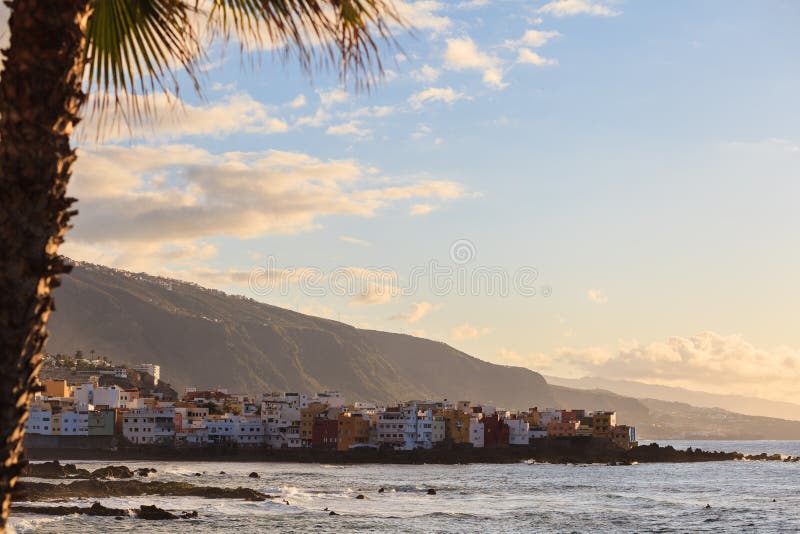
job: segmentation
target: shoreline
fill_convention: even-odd
[[[156,447],[122,448],[115,450],[68,448],[29,448],[26,452],[29,461],[60,460],[87,461],[103,461],[248,462],[318,463],[337,465],[362,464],[438,464],[448,465],[480,463],[503,464],[527,461],[555,464],[613,464],[628,465],[634,463],[683,463],[744,460],[797,461],[799,459],[775,454],[746,455],[735,451],[706,451],[691,448],[679,450],[670,445],[662,446],[655,443],[624,450],[604,440],[580,438],[547,440],[527,446],[511,446],[500,448],[481,448],[457,447],[407,451],[398,451],[363,448],[346,451],[311,449],[223,448],[178,448]]]

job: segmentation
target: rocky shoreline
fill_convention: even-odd
[[[27,449],[28,458],[34,460],[68,459],[94,461],[160,461],[287,462],[341,464],[447,464],[536,462],[540,463],[619,464],[664,462],[673,463],[744,460],[798,461],[798,458],[784,458],[779,455],[746,455],[736,452],[706,451],[695,449],[678,450],[671,446],[645,445],[626,450],[615,446],[607,440],[576,438],[572,439],[543,439],[529,446],[512,446],[501,448],[477,448],[455,446],[413,451],[398,451],[363,448],[346,451],[311,449],[281,449],[221,447],[197,448],[143,447],[114,450],[88,449]],[[81,473],[81,478],[105,478],[91,473]],[[65,473],[65,477],[77,478],[76,474]]]
[[[107,481],[95,479],[87,479],[61,484],[21,481],[16,484],[12,496],[13,502],[36,502],[52,500],[63,500],[73,498],[97,498],[147,496],[155,495],[160,496],[200,497],[211,499],[240,499],[257,502],[264,501],[274,497],[246,487],[228,488],[209,486],[201,486],[180,482],[166,482],[158,481],[146,482],[138,480]]]
[[[152,505],[143,505],[136,509],[116,509],[103,506],[98,501],[88,507],[72,506],[12,506],[13,513],[21,513],[60,516],[73,515],[81,515],[105,517],[113,517],[119,520],[129,517],[134,517],[139,519],[150,520],[193,519],[198,517],[198,513],[194,511],[175,514]]]

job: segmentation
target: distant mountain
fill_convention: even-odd
[[[445,344],[401,334],[363,330],[338,322],[310,316],[184,282],[87,264],[78,264],[56,292],[56,310],[50,321],[51,336],[46,349],[51,352],[95,351],[116,361],[132,363],[146,361],[161,364],[161,372],[179,391],[186,386],[210,387],[221,386],[237,391],[258,393],[275,390],[312,392],[327,389],[339,390],[352,399],[386,402],[404,399],[447,398],[491,402],[510,409],[557,403],[542,375],[528,369],[496,365],[474,358]]]
[[[525,368],[498,365],[483,361],[442,343],[407,335],[360,329],[335,321],[314,317],[184,282],[79,262],[56,291],[56,310],[49,322],[51,333],[46,350],[71,354],[80,348],[125,363],[153,362],[161,365],[161,375],[180,393],[186,386],[209,387],[221,386],[237,392],[297,391],[312,392],[328,389],[340,391],[350,399],[389,403],[399,400],[442,398],[480,402],[508,409],[526,409],[530,407],[562,407],[617,410],[619,422],[636,425],[642,438],[684,438],[698,428],[715,429],[719,437],[760,435],[765,438],[800,439],[800,424],[776,420],[763,420],[722,411],[686,406],[661,406],[601,389],[577,389],[548,384],[540,374]],[[761,424],[767,433],[758,434]]]
[[[712,408],[718,408],[747,415],[777,418],[800,421],[800,405],[786,402],[775,401],[738,395],[727,395],[710,393],[675,387],[650,384],[634,381],[595,377],[586,377],[578,379],[572,379],[546,376],[547,383],[579,389],[607,389],[623,395],[639,398],[646,398],[672,402],[680,402],[699,407]]]

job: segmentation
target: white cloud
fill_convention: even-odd
[[[306,104],[306,96],[301,93],[296,96],[291,102],[289,102],[288,106],[295,109],[302,107]]]
[[[518,53],[518,58],[517,60],[519,63],[530,64],[537,66],[554,66],[558,64],[557,60],[546,58],[526,48],[521,48]]]
[[[498,350],[494,361],[503,364],[525,367],[535,370],[542,369],[547,369],[552,366],[553,360],[551,356],[541,353],[537,353],[526,355],[521,354],[515,351],[504,348]]]
[[[413,109],[419,109],[424,104],[430,102],[443,102],[447,104],[451,104],[459,100],[466,99],[470,99],[463,93],[457,92],[450,87],[442,88],[436,88],[432,87],[411,95],[408,100]]]
[[[526,63],[530,65],[535,65],[538,67],[549,67],[558,65],[558,61],[554,59],[551,59],[541,56],[535,52],[526,48],[520,48],[517,57],[517,62],[522,63]]]
[[[506,44],[510,46],[518,46],[522,45],[529,46],[536,48],[544,46],[551,40],[561,36],[561,34],[557,31],[543,31],[532,29],[526,31],[520,39],[515,41],[508,41]]]
[[[320,99],[321,106],[325,108],[329,108],[336,104],[340,104],[346,102],[349,97],[348,93],[342,89],[337,88],[335,89],[323,90],[317,91]]]
[[[483,80],[486,85],[496,89],[501,89],[507,86],[502,77],[501,61],[495,57],[481,51],[470,37],[447,39],[447,48],[444,55],[446,67],[453,70],[477,70],[483,72]]]
[[[182,103],[173,96],[163,93],[156,93],[147,101],[152,107],[152,112],[141,126],[136,128],[134,134],[116,118],[116,123],[108,121],[101,123],[96,115],[92,114],[78,128],[78,137],[85,137],[90,132],[103,132],[102,137],[109,141],[118,141],[131,139],[166,140],[189,136],[209,136],[220,137],[236,132],[243,132],[255,134],[271,134],[289,131],[288,123],[272,115],[274,108],[259,102],[244,92],[224,97],[220,100],[206,105],[198,106]],[[143,97],[136,97],[141,101],[140,105],[146,105]]]
[[[418,321],[434,309],[434,305],[428,302],[423,301],[418,303],[413,303],[407,312],[400,313],[390,317],[390,320],[402,321],[410,324]]]
[[[433,200],[438,203],[474,195],[458,183],[431,179],[402,183],[374,175],[374,170],[351,160],[323,160],[301,153],[274,151],[214,154],[190,145],[161,145],[157,147],[139,145],[134,147],[106,146],[91,150],[81,150],[70,191],[78,197],[80,213],[69,239],[86,244],[113,243],[120,251],[133,243],[154,243],[187,242],[215,236],[250,238],[268,234],[288,234],[313,230],[319,227],[318,218],[333,215],[373,217],[382,209],[400,202]]]
[[[537,13],[552,15],[558,17],[562,17],[583,14],[595,16],[605,16],[607,17],[619,15],[619,12],[602,3],[589,0],[553,0],[538,9]]]
[[[589,300],[596,303],[600,304],[604,304],[608,302],[608,299],[603,293],[600,289],[588,289],[586,293]]]
[[[452,26],[452,22],[448,17],[437,14],[447,8],[446,5],[440,2],[431,0],[419,0],[415,2],[408,2],[404,0],[395,0],[394,5],[395,9],[400,18],[408,23],[412,29],[427,30],[437,34],[444,32]]]
[[[428,82],[428,83],[436,81],[440,75],[440,70],[433,67],[425,63],[421,68],[411,73],[412,77],[416,80],[420,82]]]
[[[339,237],[340,242],[341,241],[366,247],[371,246],[371,243],[365,240],[349,236],[343,235]]]
[[[481,8],[489,5],[490,1],[488,0],[464,0],[459,2],[457,6],[460,9],[472,9]]]
[[[434,206],[427,204],[415,204],[409,209],[409,214],[413,216],[418,216],[425,215],[430,213],[434,210]]]
[[[553,355],[555,361],[568,363],[579,373],[593,376],[622,377],[633,380],[684,387],[717,393],[735,393],[800,403],[797,385],[800,380],[800,351],[782,346],[769,350],[756,347],[737,335],[727,336],[708,331],[688,337],[673,337],[664,342],[644,343],[620,341],[616,349],[598,348],[561,348]]]
[[[455,327],[451,331],[451,337],[456,340],[460,340],[473,339],[484,336],[491,333],[491,329],[485,327],[481,328],[475,327],[468,323]]]
[[[393,297],[397,296],[396,291],[392,290],[395,286],[392,284],[386,284],[370,282],[364,286],[360,294],[353,297],[350,302],[357,305],[370,305],[383,304],[390,301]]]
[[[359,137],[364,137],[368,136],[372,133],[369,129],[362,127],[361,121],[353,120],[345,123],[329,126],[326,130],[326,134],[333,135],[347,135]]]

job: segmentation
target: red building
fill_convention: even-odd
[[[509,429],[502,418],[496,413],[483,417],[484,429],[484,448],[501,447],[507,447],[509,444]]]
[[[313,448],[325,448],[334,449],[337,447],[338,427],[338,420],[334,419],[320,418],[315,418],[312,428],[311,444]]]

